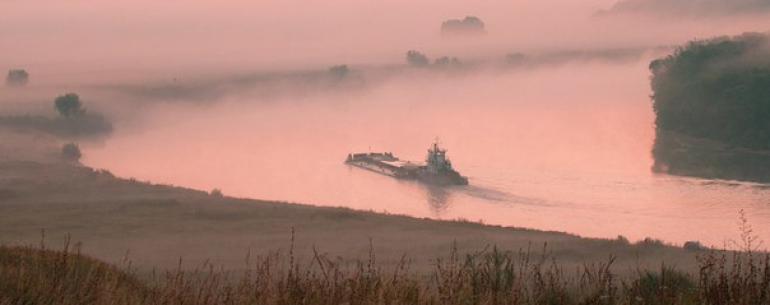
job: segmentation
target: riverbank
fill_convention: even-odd
[[[543,248],[565,266],[604,261],[611,255],[617,256],[616,270],[630,271],[639,266],[658,266],[662,263],[689,268],[694,266],[696,253],[655,242],[628,243],[625,239],[612,240],[584,238],[564,233],[485,225],[463,221],[442,221],[338,208],[328,208],[289,203],[225,197],[196,190],[115,177],[110,172],[59,161],[57,139],[43,135],[25,134],[3,131],[4,142],[0,147],[0,240],[5,244],[39,244],[42,238],[52,247],[60,246],[67,235],[77,243],[83,252],[108,262],[118,262],[127,257],[137,267],[144,270],[176,267],[182,257],[183,267],[195,267],[206,261],[227,269],[241,269],[245,256],[276,251],[287,251],[291,242],[291,230],[295,232],[295,253],[302,258],[310,258],[314,247],[323,254],[350,262],[369,256],[370,248],[376,251],[379,262],[385,266],[395,264],[405,255],[411,259],[417,269],[430,267],[432,260],[445,254],[455,243],[460,251],[478,251],[492,245],[511,251],[526,250],[541,254]]]
[[[770,183],[770,174],[767,170],[770,166],[770,151],[739,147],[713,140],[688,136],[684,134],[670,131],[658,130],[653,152],[657,162],[652,170],[673,175],[688,176],[709,179],[720,179],[746,181],[761,183]]]

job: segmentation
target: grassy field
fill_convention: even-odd
[[[381,268],[373,251],[368,257],[349,267],[317,252],[309,263],[298,263],[291,248],[286,255],[257,256],[247,260],[248,268],[237,273],[220,270],[208,263],[195,270],[174,269],[139,278],[128,265],[120,268],[93,259],[69,248],[67,243],[62,250],[26,247],[0,247],[0,305],[21,304],[338,304],[656,304],[686,305],[703,304],[757,305],[770,304],[770,256],[749,252],[727,254],[711,252],[700,257],[698,274],[689,274],[667,266],[649,270],[641,270],[630,276],[619,278],[611,271],[613,259],[598,264],[586,264],[574,271],[564,269],[555,261],[525,252],[508,252],[494,248],[463,256],[452,250],[445,259],[437,259],[433,267],[425,272],[413,273],[406,261],[391,268]]]

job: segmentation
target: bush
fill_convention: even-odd
[[[55,108],[59,114],[63,117],[68,118],[79,117],[85,114],[86,111],[83,107],[78,94],[72,93],[67,93],[56,98],[54,102]]]
[[[78,162],[82,156],[81,152],[78,145],[73,143],[69,143],[62,146],[61,153],[64,160],[70,162]]]
[[[645,271],[640,274],[638,279],[634,280],[627,289],[627,296],[630,304],[691,304],[683,301],[686,300],[692,301],[692,304],[697,304],[693,301],[697,298],[694,282],[688,274],[676,270],[670,267],[662,266],[660,272],[655,272]]]
[[[688,241],[683,244],[683,249],[690,251],[700,251],[705,249],[705,247],[698,241]]]
[[[629,245],[630,243],[630,241],[626,237],[622,235],[618,235],[616,239],[617,242],[624,245]]]

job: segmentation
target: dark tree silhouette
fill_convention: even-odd
[[[696,137],[712,139],[733,145],[758,149],[770,149],[770,50],[768,37],[760,34],[745,34],[737,37],[729,38],[725,37],[702,41],[694,41],[679,49],[673,55],[653,61],[649,66],[653,76],[651,83],[652,87],[657,128],[681,133]]]
[[[77,94],[73,93],[67,93],[67,94],[60,96],[55,99],[54,104],[55,108],[60,115],[66,118],[71,118],[81,116],[85,113],[85,108],[83,108],[80,98]]]
[[[78,145],[73,143],[69,143],[62,146],[62,152],[61,150],[62,156],[65,161],[74,162],[75,162],[79,161],[82,156],[81,152]]]
[[[424,67],[429,65],[430,61],[426,55],[415,50],[409,50],[406,54],[406,60],[409,65],[417,67]]]
[[[443,22],[441,28],[441,32],[444,34],[481,34],[485,33],[485,25],[483,21],[477,17],[473,16],[467,16],[463,19],[451,19]]]
[[[6,78],[6,85],[11,86],[24,86],[28,83],[29,79],[29,75],[27,71],[22,69],[12,69],[14,70],[9,70],[8,74]]]
[[[770,182],[770,89],[770,38],[764,34],[746,34],[736,37],[725,37],[691,42],[675,51],[672,55],[651,62],[649,67],[652,73],[653,109],[656,115],[656,138],[653,150],[655,162],[653,170],[675,174],[714,178]]]

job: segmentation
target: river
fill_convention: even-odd
[[[770,242],[770,186],[729,181],[717,181],[652,174],[650,150],[655,137],[646,60],[632,63],[583,62],[506,72],[490,71],[455,76],[415,74],[385,81],[363,90],[346,90],[265,98],[254,95],[229,95],[206,104],[162,103],[144,109],[138,123],[118,125],[114,136],[101,146],[85,146],[83,163],[98,168],[105,168],[120,176],[206,190],[219,189],[229,196],[277,200],[443,219],[462,219],[500,225],[569,232],[583,236],[614,238],[621,234],[633,241],[651,237],[679,244],[689,240],[720,247],[739,239],[738,214],[743,209],[757,236]],[[414,181],[404,181],[344,165],[348,152],[389,151],[406,160],[423,160],[430,144],[438,138],[457,170],[471,179],[469,187],[430,187]]]

